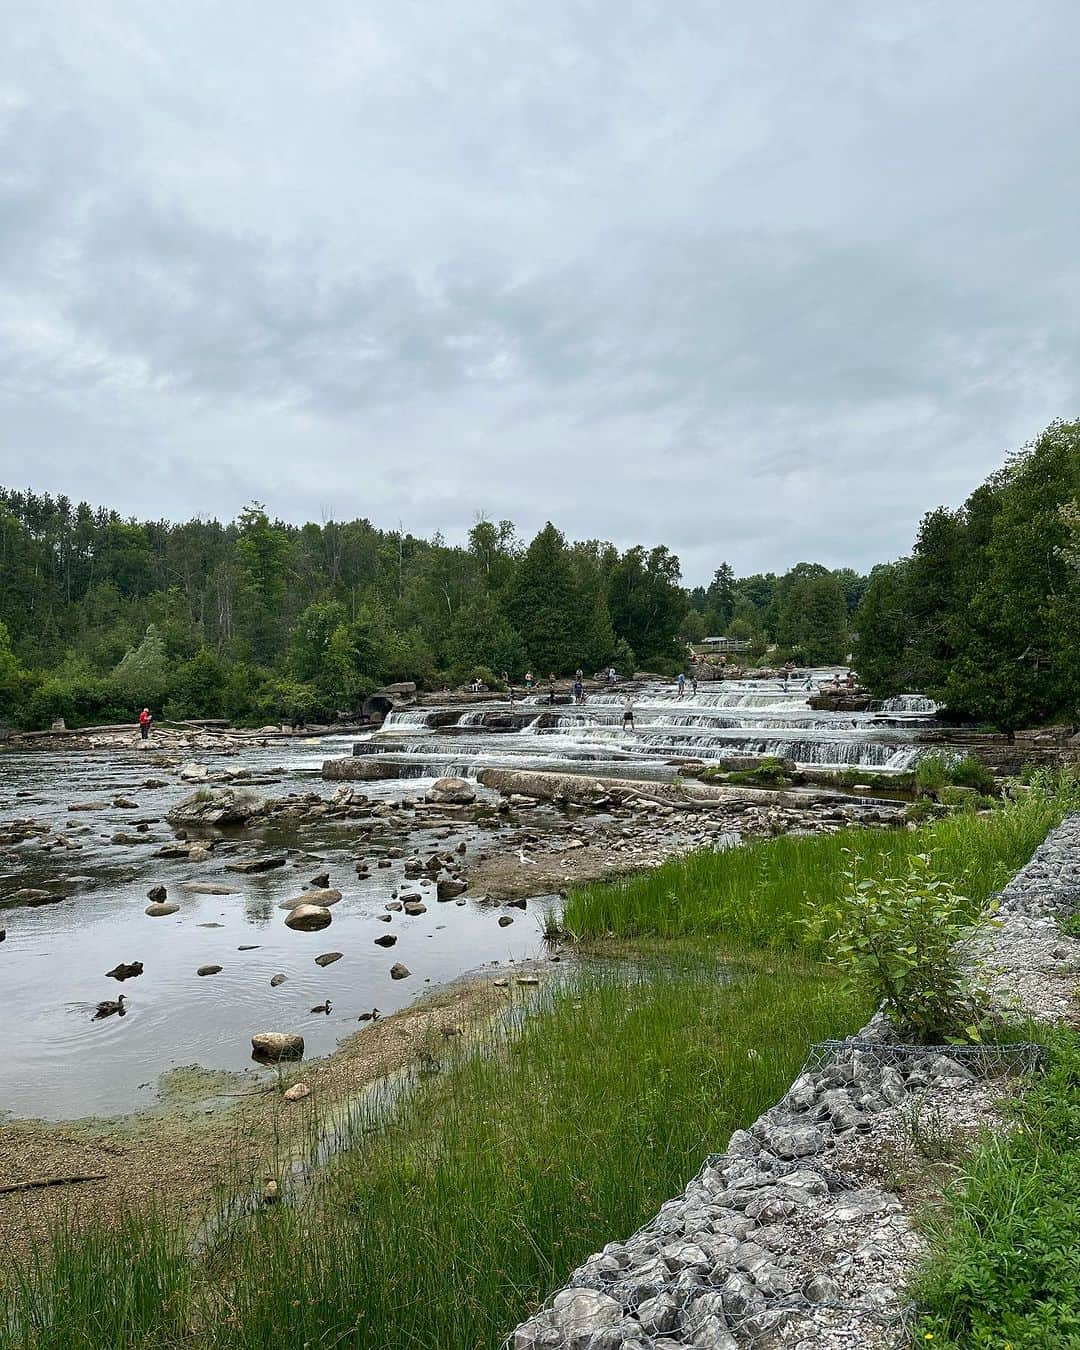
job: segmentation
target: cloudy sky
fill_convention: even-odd
[[[1075,0],[848,0],[735,3],[730,0],[395,0],[191,0],[168,6],[133,0],[8,0],[0,56],[0,481],[109,504],[143,516],[233,515],[252,497],[288,520],[367,516],[380,525],[461,538],[477,515],[513,518],[527,536],[550,516],[571,536],[670,544],[694,583],[727,557],[741,573],[810,559],[859,567],[905,552],[924,509],[961,501],[973,485],[1054,417],[1080,415],[1080,83],[1074,75],[1080,16]]]

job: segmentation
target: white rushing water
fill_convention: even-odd
[[[931,722],[937,705],[921,695],[900,695],[867,712],[813,710],[808,701],[835,672],[813,671],[785,683],[778,679],[702,684],[695,694],[688,684],[681,697],[673,683],[625,686],[590,694],[582,705],[550,704],[545,693],[533,693],[514,703],[493,701],[460,712],[449,706],[392,712],[378,732],[360,738],[356,752],[384,756],[405,774],[451,772],[473,774],[482,767],[503,766],[658,775],[673,772],[672,760],[695,759],[707,762],[735,758],[783,757],[804,766],[835,768],[865,767],[895,773],[910,768],[922,751],[915,734]],[[623,721],[628,696],[633,710],[633,728]]]

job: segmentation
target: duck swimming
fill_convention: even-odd
[[[120,994],[117,1000],[107,1000],[99,1002],[91,1020],[99,1020],[115,1014],[122,1016],[127,1015],[124,1006],[126,995]]]

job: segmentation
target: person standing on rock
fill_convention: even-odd
[[[530,669],[524,675],[526,691],[531,692],[533,685],[533,675]]]
[[[138,718],[138,722],[142,740],[147,742],[149,735],[152,722],[152,716],[148,708],[144,707]]]
[[[556,678],[554,672],[549,674],[549,705],[554,706],[556,699]]]
[[[680,671],[677,678],[678,699],[682,699],[684,695],[686,678],[684,672]]]
[[[582,679],[576,678],[574,685],[574,700],[576,704],[583,704],[585,700]]]
[[[632,697],[628,695],[624,706],[622,722],[623,730],[635,731],[635,727]]]

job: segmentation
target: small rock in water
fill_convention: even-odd
[[[341,959],[343,955],[341,952],[329,952],[321,954],[315,958],[315,964],[321,967],[325,967],[330,965]]]
[[[154,902],[147,906],[144,912],[149,916],[154,917],[160,917],[170,915],[179,911],[179,905],[172,902]]]
[[[332,921],[330,910],[323,906],[303,903],[290,910],[285,920],[285,925],[291,929],[302,931],[318,931],[330,925]]]
[[[270,982],[271,987],[277,987],[284,983],[287,977],[284,973],[277,973],[271,977]]]
[[[221,972],[223,966],[212,964],[201,966],[197,969],[197,975],[201,977],[213,975]]]
[[[154,903],[163,902],[167,899],[167,891],[165,886],[161,885],[154,885],[147,893],[147,899]]]
[[[328,889],[330,885],[329,876],[329,872],[322,872],[310,880],[309,884],[312,889]]]
[[[510,926],[513,922],[513,917],[506,915],[501,915],[498,920],[498,924],[502,927]]]
[[[385,913],[378,916],[379,921],[383,922],[388,923],[392,922],[392,915],[389,913]]]
[[[288,858],[284,855],[274,855],[269,857],[257,858],[237,863],[231,864],[228,870],[244,874],[250,874],[262,872],[285,866]]]
[[[269,1062],[302,1058],[304,1051],[304,1037],[298,1033],[265,1032],[254,1034],[251,1038],[253,1058]]]
[[[279,902],[278,909],[292,909],[302,905],[316,905],[327,908],[339,902],[342,897],[342,893],[335,889],[325,888],[306,892],[295,898]]]
[[[426,912],[426,907],[422,902],[416,901],[409,901],[404,906],[404,912],[410,916],[418,916]]]
[[[283,1094],[283,1099],[289,1102],[293,1102],[304,1099],[311,1094],[311,1089],[306,1083],[296,1083],[287,1089]]]
[[[0,927],[0,942],[6,941],[6,928]]]
[[[137,961],[130,963],[120,963],[111,970],[106,972],[106,976],[121,981],[141,975],[143,971],[143,962]]]
[[[408,977],[411,973],[409,969],[402,963],[396,963],[391,967],[390,974],[392,979],[399,980]]]
[[[375,944],[388,948],[396,944],[397,939],[395,935],[391,934],[385,934],[374,939]]]
[[[238,946],[237,950],[240,951],[257,950],[262,944],[247,944]]]

